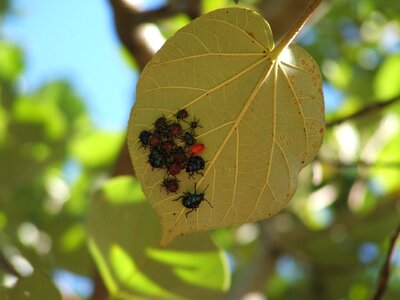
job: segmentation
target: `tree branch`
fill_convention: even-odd
[[[400,100],[400,95],[398,95],[386,101],[381,101],[377,100],[376,102],[371,105],[367,106],[359,111],[356,112],[342,118],[335,120],[327,122],[326,126],[327,128],[335,126],[350,120],[352,120],[369,114],[378,112]]]
[[[186,13],[191,19],[198,17],[201,13],[201,0],[190,0],[186,1],[182,0],[169,1],[167,5],[158,9],[147,11],[141,11],[140,8],[133,5],[128,5],[127,1],[117,0],[109,0],[110,3],[113,9],[116,29],[118,35],[123,45],[127,48],[131,55],[136,61],[141,71],[147,63],[154,56],[154,51],[149,43],[143,36],[140,30],[139,25],[146,23],[153,23],[159,19],[171,17],[179,13]]]
[[[382,267],[381,271],[379,276],[377,289],[375,294],[373,298],[373,300],[381,300],[386,290],[391,270],[391,261],[392,261],[395,248],[397,240],[400,238],[400,223],[395,231],[394,231],[390,241],[389,247],[384,264]]]

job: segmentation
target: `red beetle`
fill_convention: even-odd
[[[204,144],[198,143],[193,145],[188,149],[190,150],[188,150],[190,154],[194,155],[195,154],[199,154],[203,152],[205,147]]]
[[[182,169],[183,169],[181,164],[177,163],[172,163],[172,164],[168,169],[167,171],[170,175],[175,176],[179,174]]]

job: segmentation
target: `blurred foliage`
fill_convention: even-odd
[[[47,274],[35,272],[31,275],[26,277],[19,280],[13,289],[11,290],[0,289],[0,299],[5,300],[21,300],[25,299],[34,300],[44,300],[42,299],[60,300],[62,299],[61,294],[55,286],[51,279]]]
[[[8,10],[9,10],[10,2],[9,0],[0,0],[0,21],[1,19]]]
[[[226,259],[212,241],[207,233],[184,237],[166,249],[159,248],[160,226],[156,214],[146,202],[138,182],[129,176],[121,176],[113,179],[106,183],[100,191],[94,197],[88,217],[89,248],[111,293],[117,298],[125,298],[134,299],[141,296],[147,298],[159,297],[163,299],[219,299],[227,289],[230,275],[227,266]]]
[[[0,226],[2,235],[0,245],[0,256],[6,267],[0,269],[0,284],[8,286],[15,281],[17,273],[23,277],[7,295],[13,299],[20,299],[21,289],[27,289],[31,286],[40,286],[43,292],[47,290],[49,298],[32,291],[32,299],[59,299],[59,296],[50,296],[51,289],[57,290],[50,281],[34,274],[41,273],[51,275],[55,270],[64,269],[70,272],[91,277],[94,268],[86,244],[85,219],[93,189],[107,173],[121,147],[123,140],[123,133],[103,132],[93,127],[82,99],[76,93],[70,83],[60,80],[56,80],[45,83],[36,90],[25,92],[21,78],[24,68],[24,56],[22,50],[10,41],[0,39]],[[1,8],[5,7],[2,0]]]
[[[400,209],[400,155],[400,102],[361,117],[327,129],[325,140],[318,160],[301,173],[298,190],[289,209],[265,221],[236,228],[218,230],[211,233],[212,240],[200,246],[210,248],[212,265],[205,258],[189,260],[186,253],[167,255],[154,244],[157,227],[148,223],[151,219],[134,182],[126,179],[118,184],[105,180],[124,141],[121,133],[102,132],[92,126],[84,103],[69,82],[58,80],[45,83],[36,90],[25,92],[21,78],[25,65],[23,52],[17,45],[0,37],[0,286],[14,287],[0,290],[0,299],[22,299],[19,295],[29,289],[38,300],[54,292],[52,299],[60,299],[59,295],[50,279],[56,269],[92,277],[95,263],[111,293],[121,287],[121,299],[146,299],[148,294],[138,295],[138,288],[124,277],[136,268],[144,268],[152,258],[157,267],[136,273],[152,288],[164,286],[163,290],[172,291],[155,273],[162,277],[161,267],[169,271],[165,279],[187,278],[184,288],[196,284],[196,291],[213,291],[217,300],[222,290],[229,288],[224,260],[228,257],[232,281],[231,290],[245,284],[259,252],[267,243],[272,258],[260,267],[269,271],[264,283],[264,292],[268,299],[342,299],[357,300],[370,299],[377,284],[377,276],[386,254],[389,236],[399,221]],[[366,0],[352,1],[336,0],[328,2],[327,11],[298,41],[320,64],[325,80],[328,120],[341,118],[378,101],[383,102],[400,95],[398,82],[400,66],[400,0]],[[188,22],[187,16],[179,15],[156,23],[165,35],[169,36]],[[400,287],[399,259],[397,258],[385,299],[399,299]],[[230,0],[203,0],[203,12],[235,4]],[[208,280],[196,279],[204,275],[200,270],[215,267],[215,275]],[[240,0],[238,5],[257,8],[261,2]],[[7,10],[10,2],[0,0],[0,19]],[[132,217],[139,212],[150,219],[128,218],[132,210]],[[196,240],[201,235],[192,235],[193,245],[199,249]],[[225,255],[215,258],[222,248]],[[118,241],[120,248],[112,246]]]

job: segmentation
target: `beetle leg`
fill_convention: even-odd
[[[189,214],[195,210],[195,208],[193,208],[188,212],[186,214],[186,219],[188,215]]]
[[[205,201],[209,204],[212,209],[213,207],[210,202],[206,199],[204,198]]]

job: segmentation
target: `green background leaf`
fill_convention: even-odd
[[[0,299],[5,300],[42,300],[46,299],[57,300],[61,300],[62,298],[60,293],[48,275],[44,273],[39,271],[35,271],[32,275],[19,279],[16,284],[12,289],[4,289],[0,288]]]
[[[118,299],[139,299],[143,298],[172,299],[221,299],[223,292],[229,287],[229,277],[226,258],[217,248],[206,233],[199,234],[184,238],[174,243],[167,249],[160,249],[159,244],[160,231],[157,218],[154,212],[145,200],[140,190],[140,185],[130,177],[117,177],[107,183],[97,195],[92,203],[88,220],[89,248],[110,292]]]
[[[400,85],[398,84],[398,80],[400,77],[400,54],[394,54],[387,57],[380,67],[376,76],[374,84],[375,96],[379,99],[385,99],[397,96],[400,94]]]

